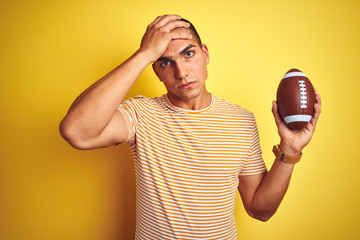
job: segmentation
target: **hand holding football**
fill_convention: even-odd
[[[280,83],[277,91],[277,95],[278,111],[281,117],[284,121],[290,128],[295,130],[299,130],[305,127],[310,121],[313,115],[314,111],[314,105],[316,101],[315,92],[312,84],[308,78],[304,73],[297,69],[291,69],[285,74]]]

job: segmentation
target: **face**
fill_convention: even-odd
[[[174,40],[170,42],[166,50],[160,58],[153,65],[154,70],[160,81],[162,81],[167,89],[169,98],[172,102],[185,101],[191,100],[203,97],[207,92],[205,87],[205,83],[207,76],[207,70],[206,66],[209,62],[209,54],[206,45],[200,46],[198,45],[197,41],[193,40]],[[177,29],[173,31],[189,31],[185,29]]]

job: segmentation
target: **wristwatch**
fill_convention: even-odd
[[[300,161],[302,154],[301,152],[300,155],[296,156],[286,155],[288,154],[283,153],[280,149],[279,145],[274,145],[273,148],[273,153],[275,154],[276,158],[276,159],[280,159],[282,161],[287,163],[294,164]]]

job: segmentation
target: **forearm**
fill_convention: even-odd
[[[129,90],[141,73],[150,62],[144,52],[138,51],[126,61],[99,80],[82,93],[74,102],[60,125],[60,130],[80,137],[92,137],[101,133],[111,120],[117,108],[124,98]]]
[[[276,159],[273,164],[270,171],[266,173],[257,190],[255,193],[250,206],[250,211],[253,217],[266,221],[275,213],[281,202],[287,190],[290,180],[294,166],[294,164],[285,163],[278,159]]]
[[[287,190],[294,166],[294,164],[285,163],[280,160],[276,159],[270,171],[265,174],[261,174],[249,176],[239,176],[239,191],[243,201],[245,208],[249,215],[257,219],[265,221],[269,219],[276,211],[280,204]],[[280,143],[280,150],[287,155],[294,156],[298,156],[306,145],[308,144],[313,135],[317,121],[321,112],[321,99],[319,94],[316,94],[316,102],[314,105],[314,114],[309,124],[303,129],[296,131],[290,129],[279,115],[276,101],[273,101],[273,106],[272,110],[281,140]]]

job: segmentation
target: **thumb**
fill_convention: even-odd
[[[279,128],[279,125],[284,124],[284,123],[281,117],[278,112],[278,106],[276,101],[273,101],[272,104],[272,111],[275,121],[276,124]]]

